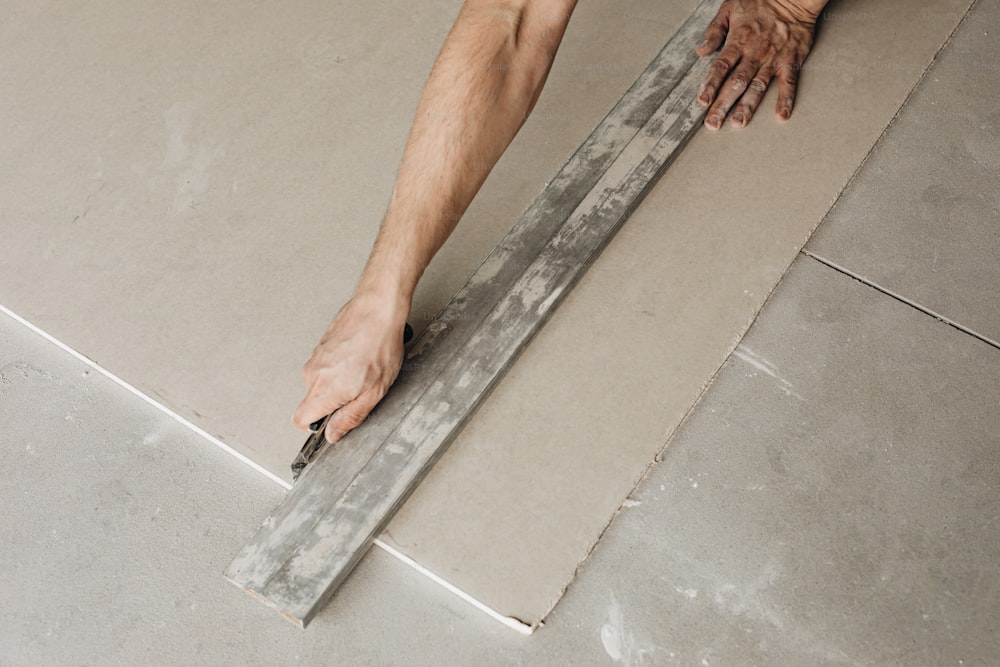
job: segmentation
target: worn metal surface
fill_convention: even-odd
[[[363,426],[346,436],[337,447],[323,451],[282,503],[225,571],[228,579],[266,601],[294,621],[305,626],[359,560],[384,525],[578,279],[699,125],[704,112],[693,101],[708,62],[698,62],[692,47],[719,4],[717,0],[703,2],[540,195],[469,280],[414,343],[396,385]]]

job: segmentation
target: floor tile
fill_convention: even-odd
[[[1000,574],[996,567],[1000,554],[1000,389],[1000,351],[812,260],[797,261],[703,399],[618,516],[558,608],[552,625],[574,624],[600,634],[605,650],[622,664],[781,665],[992,664],[1000,653]]]
[[[389,527],[391,537],[406,553],[504,614],[532,622],[548,613],[619,506],[756,316],[759,308],[866,155],[965,8],[952,3],[952,20],[903,12],[900,4],[837,3],[843,11],[868,11],[870,22],[829,23],[802,79],[799,102],[791,122],[779,125],[766,111],[744,130],[697,134],[527,349]],[[883,55],[893,51],[900,66],[886,69]],[[837,83],[846,75],[854,78],[848,91]],[[884,25],[894,24],[893,37],[887,41]]]
[[[0,95],[0,117],[10,129],[0,154],[0,201],[10,225],[1,253],[0,301],[280,475],[302,442],[287,420],[302,392],[298,368],[356,277],[383,206],[420,85],[457,5],[436,1],[420,8],[301,2],[246,11],[231,3],[189,4],[140,11],[117,0],[103,10],[81,5],[55,12],[45,3],[17,9],[1,29],[11,95]],[[827,25],[805,73],[793,121],[779,126],[766,111],[745,132],[700,133],[532,346],[389,531],[405,552],[502,613],[535,622],[548,613],[623,499],[723,360],[971,0],[941,0],[934,15],[905,12],[903,0],[872,6],[859,0],[845,0],[838,8],[870,12],[870,21]],[[446,299],[680,23],[694,2],[581,3],[535,118],[505,157],[468,218],[429,273],[415,309],[418,317]]]
[[[944,49],[880,143],[808,245],[809,251],[995,341],[1000,341],[1000,191],[1000,114],[995,103],[1000,96],[1000,79],[996,58],[991,55],[1000,14],[998,3],[978,2],[953,40]]]

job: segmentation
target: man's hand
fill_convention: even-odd
[[[712,105],[705,119],[705,126],[712,130],[718,130],[732,109],[731,122],[734,127],[744,127],[754,114],[773,78],[778,79],[778,99],[775,112],[778,119],[787,120],[792,114],[799,71],[812,45],[816,20],[828,0],[725,0],[705,33],[705,40],[697,49],[698,56],[706,56],[716,51],[724,41],[724,46],[714,61],[697,97],[698,103],[705,107]]]
[[[344,306],[335,318],[303,369],[303,376],[309,391],[294,415],[293,423],[304,430],[313,422],[333,413],[325,429],[325,437],[330,442],[335,442],[361,423],[386,393],[398,375],[403,360],[403,332],[407,309],[394,307],[385,300],[358,295]]]
[[[333,443],[362,422],[390,388],[399,373],[403,356],[403,332],[416,284],[432,257],[446,240],[492,168],[524,122],[538,97],[577,0],[465,0],[426,84],[402,160],[391,199],[355,296],[338,314],[302,371],[309,391],[292,420],[301,429],[333,412],[325,431],[325,438]]]

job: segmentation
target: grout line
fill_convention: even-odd
[[[288,491],[292,485],[247,457],[230,446],[217,437],[212,435],[165,405],[156,400],[109,371],[97,363],[27,320],[8,308],[0,304],[0,311],[15,320],[94,370],[170,417],[178,421],[182,424],[233,456],[282,486]]]
[[[286,490],[290,490],[292,485],[219,439],[112,373],[97,363],[6,307],[0,304],[0,311],[65,352],[166,415],[175,420],[276,483]],[[531,635],[536,628],[517,619],[505,616],[476,599],[404,554],[378,539],[374,539],[374,545],[378,547],[494,619],[523,635]]]
[[[876,283],[844,267],[802,248],[801,253],[828,267],[852,278],[870,287],[935,319],[1000,350],[1000,343],[965,326],[908,298]]]
[[[529,625],[513,617],[505,616],[494,610],[425,567],[416,561],[376,537],[373,544],[396,558],[484,613],[508,627],[525,636],[531,635],[537,626]]]
[[[963,12],[958,21],[932,56],[904,97],[902,101],[862,159],[835,197],[803,244],[803,253],[805,248],[823,225],[830,214],[839,204],[841,200],[860,175],[869,160],[882,145],[887,135],[897,122],[912,97],[920,87],[924,80],[935,66],[942,53],[952,42],[968,16],[978,4],[979,0],[971,0],[970,4]]]

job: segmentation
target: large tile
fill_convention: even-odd
[[[304,393],[299,370],[330,320],[355,286],[391,191],[395,171],[423,83],[461,2],[453,0],[422,3],[292,2],[248,8],[240,2],[177,2],[149,7],[113,0],[99,4],[20,3],[10,9],[0,29],[0,122],[6,130],[0,140],[0,302],[284,478],[304,437],[290,426],[290,416]],[[413,323],[421,328],[459,287],[688,14],[696,0],[678,0],[661,9],[657,0],[606,1],[581,5],[536,112],[496,169],[459,229],[426,273],[413,307]],[[661,15],[663,24],[640,18]]]
[[[517,636],[376,550],[307,630],[301,631],[223,581],[220,572],[232,550],[254,529],[280,491],[232,459],[8,320],[0,316],[0,451],[9,465],[0,488],[5,546],[0,552],[0,660],[6,665],[136,665],[524,664],[625,665],[991,664],[997,654],[997,531],[996,354],[985,346],[819,266],[793,270],[739,351],[754,364],[734,357],[615,522],[545,627],[529,639]]]
[[[940,13],[925,15],[905,11],[906,3],[837,2],[838,10],[853,16],[862,11],[871,21],[828,22],[802,80],[799,103],[791,123],[777,124],[766,110],[746,130],[698,134],[562,305],[389,527],[390,538],[405,552],[502,613],[534,623],[550,610],[618,507],[748,327],[766,298],[882,131],[967,7],[965,2],[939,3]],[[773,96],[762,107],[773,109]]]
[[[458,3],[364,8],[356,3],[309,3],[302,0],[276,8],[188,3],[140,10],[119,2],[54,9],[47,3],[18,7],[1,27],[5,65],[0,116],[5,124],[0,192],[5,227],[0,301],[283,476],[301,439],[286,423],[301,394],[298,369],[336,305],[348,295],[373,234],[419,88]],[[748,131],[698,136],[526,354],[390,529],[403,551],[505,614],[536,622],[548,612],[624,497],[753,318],[760,305],[969,3],[946,0],[934,14],[912,14],[901,0],[875,5],[847,0],[837,7],[871,14],[868,21],[837,25],[831,19],[811,60],[794,120],[779,127],[765,110]],[[504,159],[466,221],[424,282],[414,312],[416,323],[448,297],[680,23],[694,2],[581,3],[536,115]]]
[[[439,665],[454,660],[462,664],[485,664],[495,658],[507,663],[539,649],[380,550],[374,550],[306,633],[227,582],[220,574],[234,551],[250,536],[282,494],[281,488],[202,439],[13,321],[0,314],[0,452],[5,464],[0,483],[0,535],[0,664],[14,666],[83,665],[299,665],[362,664]],[[558,650],[572,654],[564,642]]]
[[[622,665],[990,665],[1000,657],[1000,485],[1000,351],[807,258],[794,266],[709,390],[611,526],[553,616],[551,630],[575,625]]]
[[[979,2],[930,70],[808,246],[810,251],[995,341],[1000,341],[1000,178],[1000,113],[995,106],[1000,94],[1000,80],[995,51],[996,27],[1000,22],[1000,5],[994,2]]]

